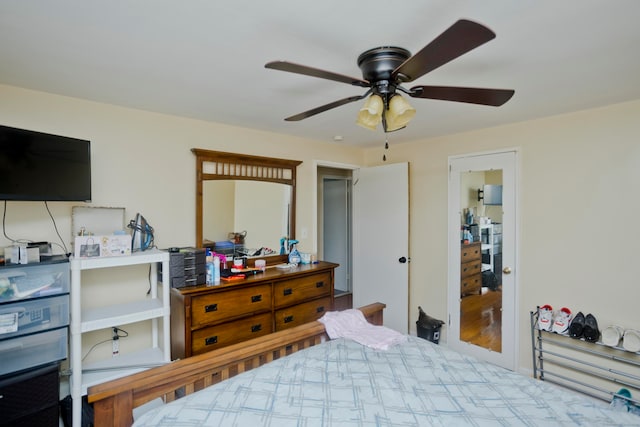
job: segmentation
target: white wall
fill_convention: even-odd
[[[417,306],[421,305],[427,313],[441,319],[447,319],[447,156],[515,147],[520,148],[519,231],[519,303],[520,367],[531,366],[529,323],[529,311],[547,303],[559,308],[565,306],[575,312],[594,313],[601,329],[612,323],[628,328],[640,328],[640,282],[635,266],[635,255],[640,237],[640,228],[636,225],[640,206],[640,101],[606,107],[496,128],[393,146],[388,150],[387,157],[392,161],[410,161],[411,199],[411,268],[410,319],[418,319]],[[367,154],[370,163],[379,162],[381,150],[370,150]]]
[[[362,164],[363,150],[327,143],[130,109],[0,85],[0,122],[4,125],[91,140],[92,160],[92,206],[108,206],[125,207],[127,221],[140,211],[155,229],[155,240],[158,248],[195,245],[195,158],[190,149],[198,148],[301,160],[297,175],[297,236],[302,226],[315,231],[315,160]],[[146,270],[133,271],[125,269],[120,273],[88,272],[86,290],[82,296],[82,305],[105,305],[139,298],[145,294],[148,287]],[[7,202],[6,234],[13,239],[60,242],[43,202]],[[50,208],[61,236],[70,252],[72,203],[49,202]],[[120,352],[124,353],[149,344],[145,334],[134,333],[145,330],[146,325],[132,325],[124,328],[132,333],[132,338],[120,340]],[[83,337],[83,346],[86,353],[89,346],[109,337],[109,331]],[[308,239],[302,239],[298,249],[311,252],[315,244],[312,232]],[[102,345],[86,360],[91,360],[94,354],[110,354],[110,349]],[[12,243],[0,234],[0,248]],[[114,283],[127,282],[123,289]],[[63,253],[63,249],[56,247],[54,252]]]
[[[636,306],[640,298],[640,288],[634,264],[635,249],[640,236],[635,221],[640,211],[639,185],[640,181],[640,101],[501,127],[392,146],[387,152],[388,163],[410,161],[411,213],[410,319],[417,319],[417,305],[421,305],[430,315],[447,319],[447,156],[518,146],[521,154],[519,205],[519,322],[521,366],[530,366],[529,311],[544,303],[594,313],[604,328],[609,322],[640,329],[640,313]],[[128,219],[140,211],[155,228],[159,247],[191,245],[195,243],[195,190],[193,147],[303,160],[298,170],[297,236],[302,226],[310,230],[310,238],[301,242],[300,250],[313,251],[315,243],[315,160],[348,164],[381,164],[382,149],[363,150],[257,131],[122,108],[0,85],[0,115],[3,124],[92,140],[94,206],[126,206]],[[14,238],[58,241],[42,203],[8,202],[6,232]],[[71,204],[49,203],[62,236],[69,238]],[[126,299],[126,294],[114,294],[109,286],[95,287],[100,302]],[[146,291],[146,281],[131,288],[131,293]],[[121,352],[127,352],[126,340],[121,341]],[[10,243],[2,236],[0,247]]]

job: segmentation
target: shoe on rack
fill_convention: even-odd
[[[585,323],[585,317],[582,312],[578,312],[571,322],[569,328],[569,335],[574,338],[578,338],[582,337]]]
[[[538,320],[537,325],[539,330],[551,331],[552,327],[553,319],[553,308],[549,305],[545,305],[538,308]]]
[[[567,335],[571,319],[571,310],[566,307],[563,307],[555,314],[553,322],[552,331],[553,332],[558,334]]]
[[[583,335],[586,341],[593,342],[599,341],[600,333],[598,327],[596,318],[590,313],[585,317],[585,324],[583,330]]]
[[[621,388],[618,392],[614,394],[612,400],[610,404],[610,408],[620,412],[630,412],[630,406],[633,405],[630,401],[631,397],[631,392],[625,388]]]
[[[605,345],[613,347],[617,347],[618,346],[623,335],[623,330],[620,326],[612,325],[605,328],[602,332],[602,341]]]
[[[623,348],[628,351],[633,352],[640,352],[640,332],[635,330],[625,330],[623,337]]]

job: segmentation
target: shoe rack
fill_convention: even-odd
[[[531,335],[533,366],[533,377],[540,380],[552,382],[573,390],[610,403],[615,396],[630,404],[640,405],[640,378],[637,374],[640,367],[640,352],[630,352],[621,347],[605,345],[601,342],[589,342],[581,338],[572,338],[567,335],[563,335],[538,329],[537,325],[538,317],[538,310],[530,311],[531,325]],[[635,398],[619,394],[621,388],[629,389]]]

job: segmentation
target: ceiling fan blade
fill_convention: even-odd
[[[370,87],[370,83],[368,81],[353,77],[327,71],[307,66],[284,61],[273,61],[265,64],[265,68],[289,72],[336,81],[362,87]]]
[[[289,117],[285,118],[286,121],[299,121],[331,109],[353,102],[363,99],[370,93],[368,92],[364,95],[358,96],[354,96],[335,101],[325,105],[318,107],[312,109]]]
[[[410,82],[485,43],[495,38],[495,33],[486,27],[473,21],[465,20],[459,20],[446,30],[430,43],[417,53],[406,60],[392,72],[392,77],[398,79],[402,82]]]
[[[515,90],[459,87],[437,86],[416,86],[411,89],[411,96],[417,98],[422,98],[443,100],[494,106],[500,106],[507,102],[514,94]]]

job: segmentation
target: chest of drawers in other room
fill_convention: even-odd
[[[319,262],[318,264],[302,265],[285,271],[274,267],[244,280],[212,286],[204,285],[171,289],[171,331],[172,359],[188,357],[319,319],[327,311],[333,310],[334,286],[334,269],[339,265],[327,262]]]
[[[481,245],[479,241],[475,243],[461,245],[461,284],[460,289],[461,297],[472,294],[481,294],[482,278],[482,274]]]

